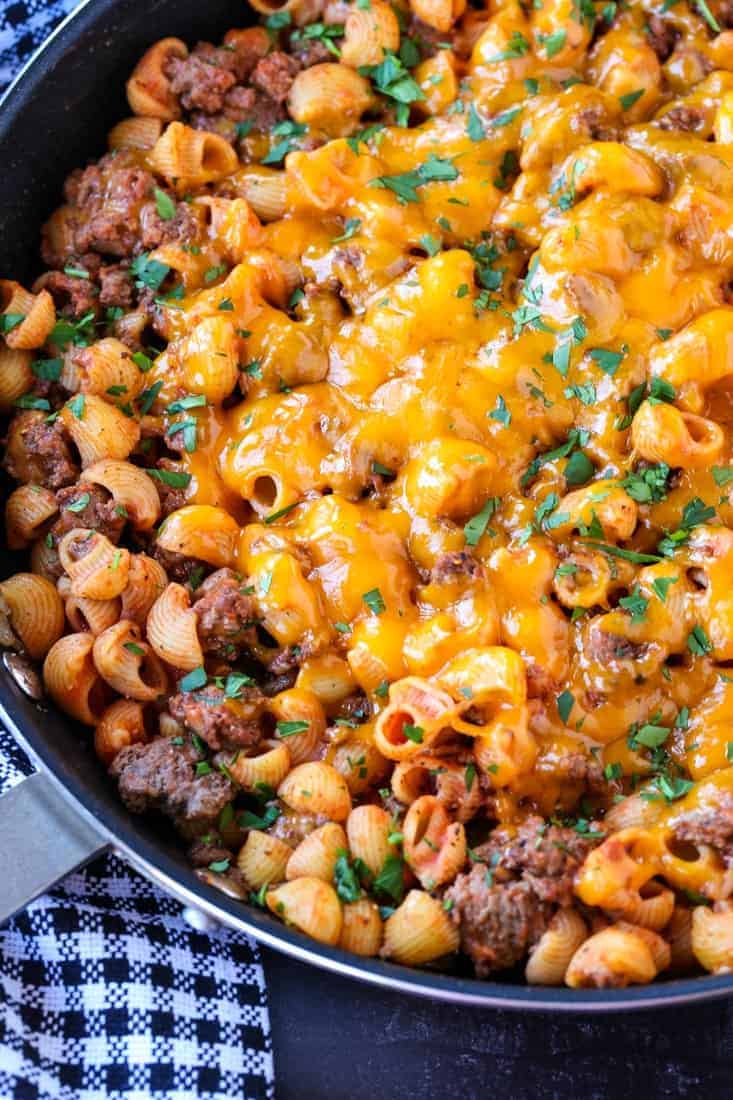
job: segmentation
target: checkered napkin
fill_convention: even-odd
[[[80,0],[0,0],[0,93],[32,53],[48,36],[62,18],[77,6]]]
[[[273,1066],[264,978],[256,944],[244,935],[226,931],[209,934],[197,933],[182,920],[181,907],[112,855],[67,878],[55,891],[33,902],[23,914],[0,929],[0,1100],[266,1100],[273,1095]],[[0,0],[0,90],[64,15],[76,5],[76,0]],[[0,727],[0,796],[32,770],[22,751]]]
[[[67,878],[55,891],[33,902],[23,914],[0,929],[0,1100],[267,1100],[273,1096],[273,1068],[264,980],[256,945],[245,935],[224,931],[208,935],[192,930],[181,917],[181,907],[112,855]],[[25,757],[6,732],[0,728],[0,795],[31,770]]]

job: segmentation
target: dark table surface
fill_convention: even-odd
[[[305,966],[264,948],[262,954],[267,978],[275,1058],[278,1100],[386,1100],[409,1095],[417,1100],[472,1100],[476,1097],[506,1100],[599,1100],[627,1096],[631,1100],[694,1096],[706,1099],[733,1097],[733,1000],[618,1015],[565,1017],[454,1006],[384,991]]]

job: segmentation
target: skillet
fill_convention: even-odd
[[[183,903],[192,922],[201,927],[212,920],[251,935],[271,947],[316,966],[392,990],[453,1002],[489,1007],[583,1013],[650,1008],[733,995],[733,974],[663,981],[650,986],[610,991],[538,988],[505,981],[480,981],[451,973],[411,970],[378,960],[357,958],[336,948],[323,946],[199,880],[173,837],[147,821],[127,813],[93,753],[88,733],[55,710],[29,698],[4,666],[0,670],[0,718],[29,752],[39,771],[0,799],[0,923],[69,872],[105,850],[114,850]],[[218,41],[228,27],[254,21],[245,4],[235,6],[225,0],[146,0],[87,0],[62,25],[16,80],[0,104],[0,271],[27,283],[37,274],[39,227],[58,203],[64,179],[73,168],[104,152],[106,131],[126,113],[123,84],[143,51],[158,38],[174,35],[193,43],[200,38]],[[0,548],[0,575],[5,576],[24,566],[20,557]]]

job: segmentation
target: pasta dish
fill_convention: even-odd
[[[258,24],[230,30],[220,44],[159,40],[143,55],[126,84],[131,114],[110,131],[108,152],[66,179],[63,202],[42,228],[43,272],[31,286],[0,280],[0,408],[6,416],[7,546],[26,553],[25,570],[0,582],[0,641],[40,667],[47,697],[84,728],[126,807],[180,833],[200,877],[326,944],[412,966],[461,966],[484,978],[508,971],[536,984],[605,988],[733,968],[733,28],[730,0],[508,0],[470,8],[463,0],[255,0]]]

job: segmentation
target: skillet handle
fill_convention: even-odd
[[[108,847],[107,841],[64,800],[51,780],[41,772],[36,772],[5,793],[0,799],[0,925],[26,906],[29,902]]]

